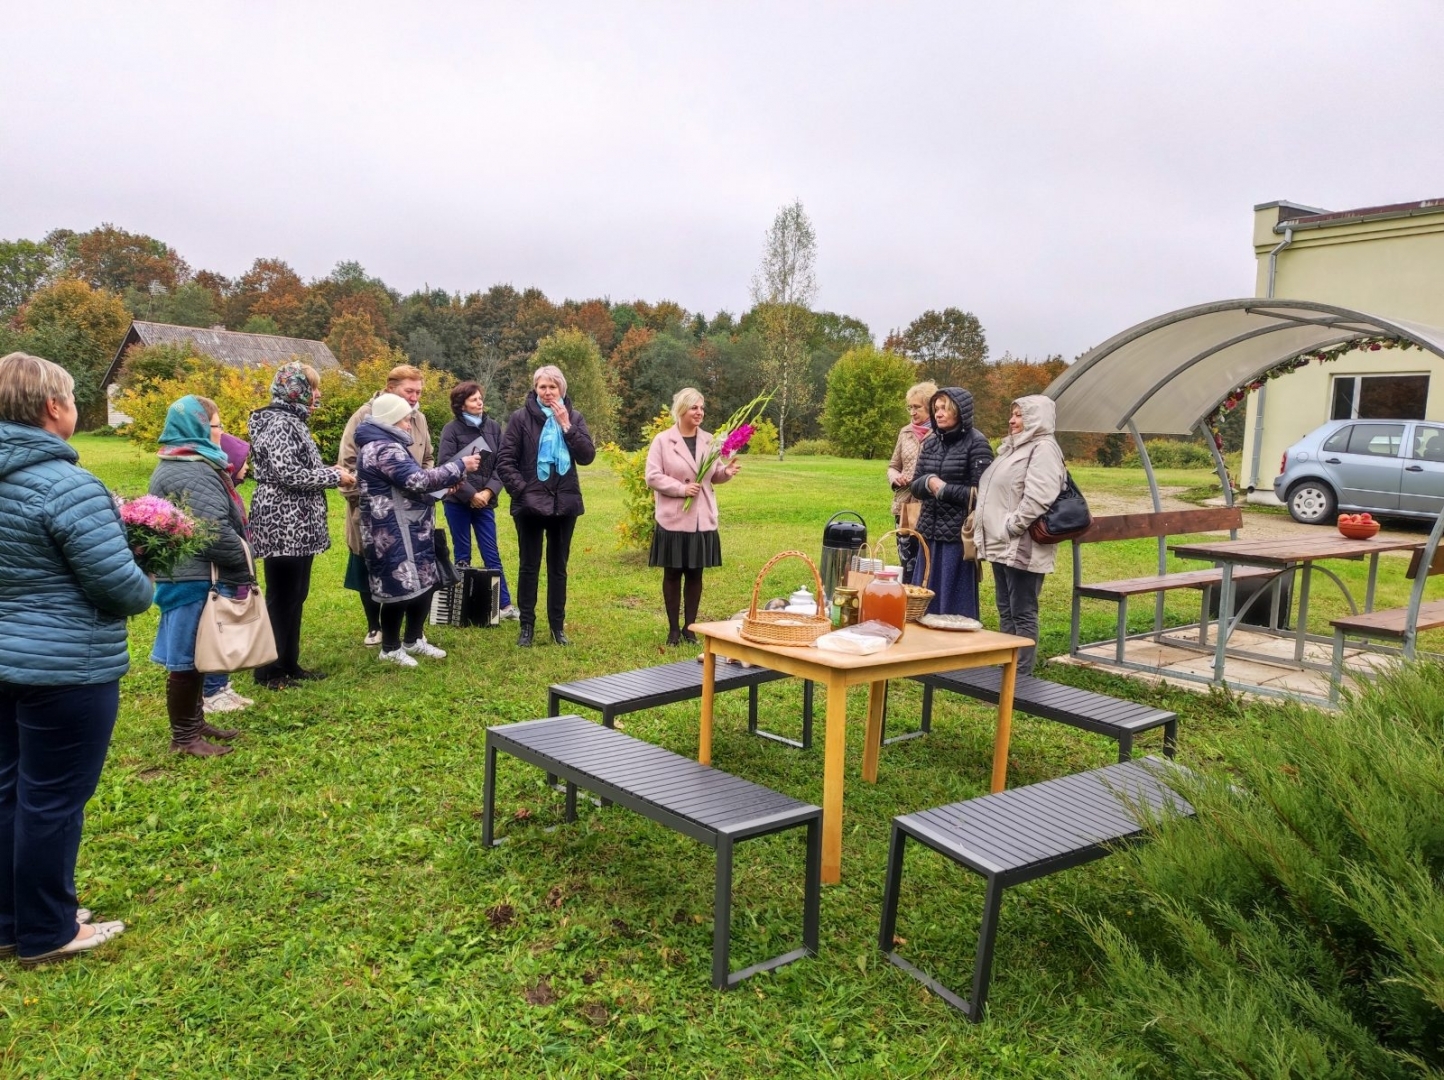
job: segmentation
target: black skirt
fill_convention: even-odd
[[[719,532],[715,530],[686,532],[673,532],[655,524],[648,566],[655,567],[686,569],[698,569],[721,566],[722,561]]]

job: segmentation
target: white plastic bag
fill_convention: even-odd
[[[877,620],[868,621],[822,635],[813,644],[820,649],[856,655],[869,655],[886,649],[901,636],[901,632],[896,626]]]

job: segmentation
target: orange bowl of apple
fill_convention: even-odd
[[[1337,527],[1340,534],[1349,539],[1359,540],[1373,538],[1380,530],[1380,525],[1368,512],[1359,514],[1341,514],[1337,520]]]

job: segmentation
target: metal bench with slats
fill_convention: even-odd
[[[612,727],[618,715],[700,698],[702,693],[702,664],[689,660],[549,686],[548,714],[559,715],[562,702],[600,710],[604,726]],[[747,687],[749,695],[749,732],[799,749],[810,749],[812,737],[813,683],[806,680],[803,691],[803,715],[801,741],[793,740],[758,728],[758,687],[763,684],[789,678],[786,674],[765,668],[719,663],[716,668],[715,689],[717,693]]]
[[[878,944],[890,960],[976,1023],[984,1016],[1003,889],[1104,857],[1120,844],[1142,839],[1143,829],[1133,809],[1145,807],[1152,814],[1171,812],[1191,817],[1193,808],[1165,784],[1169,771],[1178,767],[1152,756],[894,818]],[[896,932],[905,843],[910,838],[981,875],[986,883],[981,925],[974,960],[971,1000],[965,1000],[896,953]]]
[[[1425,591],[1429,577],[1444,574],[1444,548],[1440,545],[1444,532],[1444,513],[1435,522],[1424,548],[1414,552],[1405,577],[1414,583],[1406,607],[1384,610],[1375,610],[1331,620],[1334,631],[1330,695],[1330,702],[1337,702],[1343,685],[1344,657],[1347,639],[1380,639],[1397,642],[1400,655],[1408,661],[1416,656],[1418,633],[1444,628],[1444,600],[1424,601]]]
[[[483,844],[493,847],[497,755],[502,752],[546,770],[566,782],[565,820],[575,821],[578,786],[705,844],[716,850],[712,984],[716,989],[727,989],[756,973],[768,971],[818,952],[821,858],[821,809],[572,714],[492,727],[486,730],[483,804]],[[799,827],[806,829],[802,947],[731,973],[729,960],[734,846],[741,841]]]
[[[1128,761],[1132,755],[1134,738],[1140,733],[1161,727],[1163,731],[1163,752],[1171,758],[1175,753],[1177,736],[1177,715],[1173,712],[1034,677],[1019,675],[1016,681],[1013,707],[1017,711],[1117,739],[1119,762]],[[924,687],[920,733],[930,732],[934,691],[939,689],[958,693],[995,705],[998,701],[1002,672],[997,668],[978,668],[912,677]]]

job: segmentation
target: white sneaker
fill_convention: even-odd
[[[501,620],[509,620],[514,621],[519,620],[520,616],[519,610],[513,603],[500,610],[499,616]]]
[[[446,651],[429,643],[424,636],[414,643],[404,646],[404,651],[412,656],[423,656],[428,658],[437,659],[444,658],[448,655]]]
[[[239,703],[243,707],[251,706],[255,704],[254,700],[245,697],[241,695],[235,690],[233,685],[227,687],[225,692],[235,701]]]
[[[375,630],[367,633],[363,641],[364,647],[374,647],[382,644],[382,634],[380,630]]]
[[[244,704],[236,699],[229,689],[224,689],[211,696],[203,698],[203,713],[207,715],[217,713],[235,711],[245,708]]]
[[[378,658],[384,662],[393,663],[403,667],[418,667],[418,661],[403,648],[399,648],[393,651],[381,651]]]

